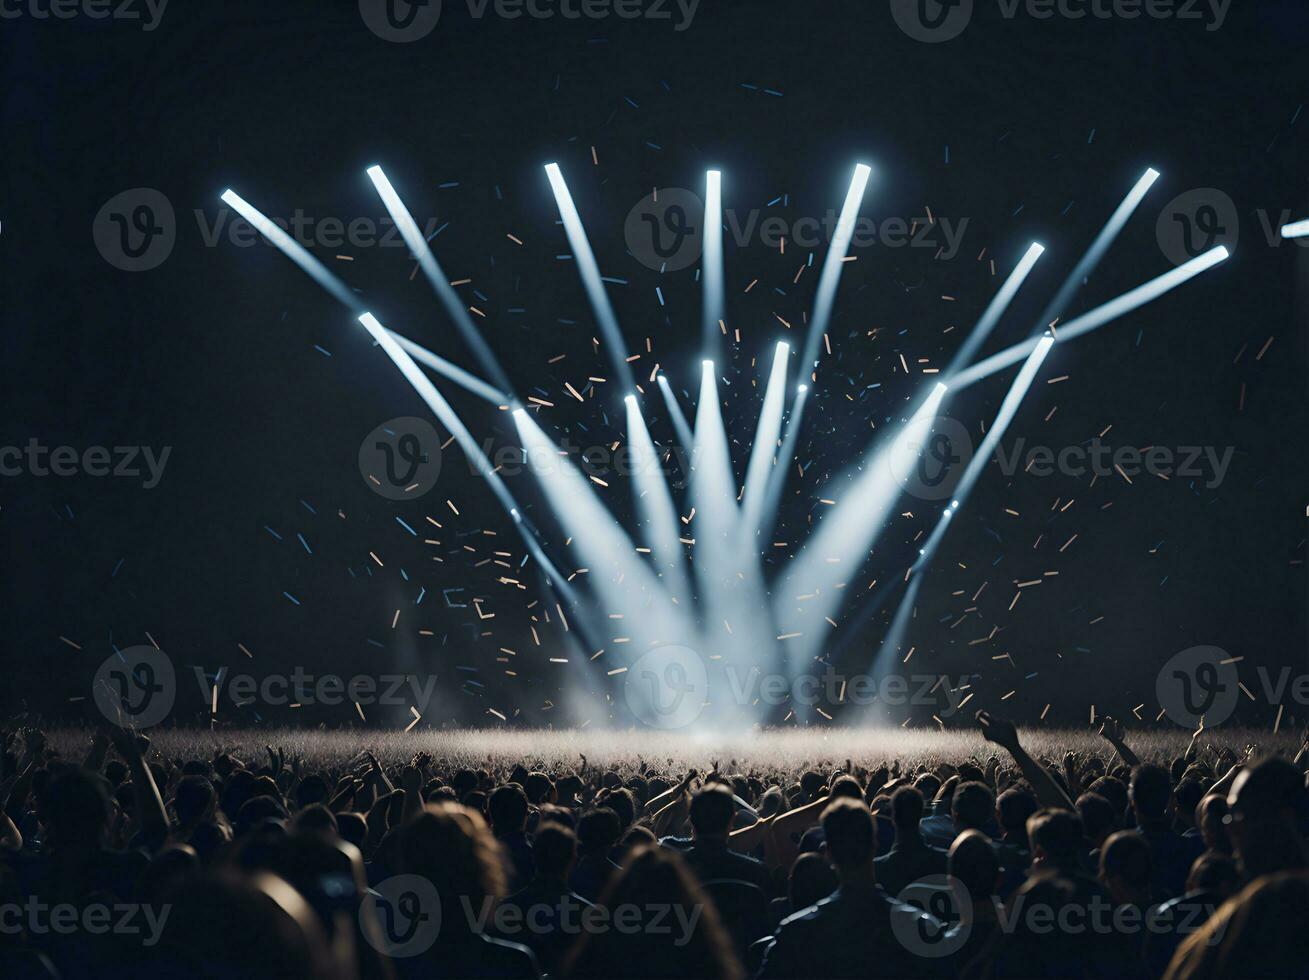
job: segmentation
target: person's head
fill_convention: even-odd
[[[830,895],[838,887],[839,882],[830,864],[817,852],[808,852],[798,855],[792,866],[788,880],[788,897],[792,911],[798,911],[811,905]]]
[[[1211,793],[1201,799],[1196,809],[1195,821],[1207,850],[1213,851],[1228,855],[1232,854],[1232,843],[1228,833],[1226,819],[1229,814],[1226,797],[1218,793]]]
[[[555,802],[555,785],[546,773],[534,771],[527,775],[524,785],[524,789],[530,803],[535,806]]]
[[[585,811],[578,820],[576,832],[580,851],[583,855],[604,854],[616,843],[621,834],[621,826],[617,813],[606,807],[597,807]]]
[[[1085,792],[1076,799],[1076,809],[1081,820],[1087,843],[1091,848],[1102,848],[1106,839],[1118,828],[1112,803],[1104,797],[1096,793]]]
[[[287,814],[279,799],[263,795],[258,795],[249,799],[241,806],[234,821],[234,837],[240,838],[251,832],[255,828],[270,822],[282,824],[287,820]]]
[[[1168,973],[1169,980],[1204,980],[1241,977],[1276,978],[1305,975],[1303,943],[1296,940],[1309,920],[1309,873],[1299,871],[1270,874],[1257,879],[1220,907],[1201,928],[1185,939],[1175,954]]]
[[[982,782],[972,781],[959,783],[956,787],[951,806],[951,811],[956,833],[971,829],[981,829],[991,821],[995,805],[995,796],[991,788]]]
[[[479,813],[458,804],[428,804],[424,810],[401,828],[399,839],[399,861],[402,872],[427,877],[436,889],[440,909],[461,909],[466,901],[469,908],[482,909],[485,902],[503,897],[505,889],[504,869],[499,845]],[[466,932],[475,928],[466,915],[442,916],[442,939],[449,932]]]
[[[813,801],[819,796],[825,784],[823,776],[818,771],[808,770],[800,777],[800,787],[807,801]]]
[[[613,789],[605,798],[603,805],[616,813],[619,818],[621,827],[625,829],[631,825],[635,819],[637,807],[634,795],[630,789],[621,786]]]
[[[317,915],[302,896],[285,880],[263,871],[253,875],[191,876],[170,895],[169,914],[162,924],[158,943],[150,950],[152,964],[160,976],[189,976],[240,977],[244,980],[300,980],[337,975],[328,940]]]
[[[689,816],[694,835],[698,839],[716,839],[725,838],[731,829],[735,813],[735,804],[731,794],[725,786],[715,784],[700,789],[693,798],[690,807]]]
[[[338,823],[336,817],[329,808],[320,803],[314,803],[297,813],[292,820],[292,827],[295,832],[326,834],[330,836],[338,836]]]
[[[1205,794],[1204,786],[1198,778],[1184,778],[1177,786],[1174,791],[1174,798],[1176,805],[1176,818],[1179,824],[1189,827],[1195,826],[1196,814],[1196,808]]]
[[[552,879],[566,879],[571,870],[575,860],[577,848],[577,839],[572,830],[557,823],[544,823],[538,829],[533,838],[533,858],[537,874],[543,878]]]
[[[1163,820],[1167,813],[1172,794],[1171,779],[1169,772],[1160,766],[1151,764],[1144,764],[1136,767],[1132,772],[1129,788],[1129,799],[1136,816],[1138,826]]]
[[[988,902],[996,892],[1000,878],[1000,864],[996,849],[989,837],[979,830],[967,829],[957,836],[948,853],[948,874],[961,883],[976,908],[977,903]]]
[[[1075,867],[1078,863],[1080,852],[1084,848],[1083,830],[1080,820],[1076,814],[1065,809],[1055,808],[1041,808],[1029,818],[1027,828],[1034,866],[1062,869]]]
[[[1149,903],[1151,874],[1151,848],[1146,838],[1136,831],[1117,831],[1108,837],[1101,852],[1100,861],[1100,877],[1117,904],[1133,904],[1144,906]]]
[[[489,795],[487,811],[495,835],[500,836],[521,832],[525,827],[529,810],[528,799],[522,788],[517,783],[509,783],[498,787]]]
[[[179,780],[174,791],[174,808],[179,823],[184,827],[191,827],[199,822],[213,817],[218,798],[209,779],[199,775],[186,775]]]
[[[566,956],[560,972],[562,976],[600,978],[641,976],[658,977],[700,976],[722,980],[739,980],[741,969],[715,907],[685,867],[679,855],[667,848],[651,846],[636,848],[601,896],[600,905],[611,909],[635,909],[644,918],[623,929],[585,930]]]
[[[1279,757],[1268,757],[1244,769],[1235,777],[1227,798],[1230,819],[1227,825],[1237,857],[1247,866],[1249,855],[1271,835],[1279,837],[1298,836],[1305,806],[1304,776],[1288,761]],[[1281,869],[1265,867],[1260,873]]]
[[[658,840],[654,832],[647,827],[640,825],[633,825],[624,832],[619,840],[618,849],[621,853],[626,854],[638,847],[657,844]]]
[[[845,774],[834,780],[829,790],[829,797],[833,799],[842,798],[863,799],[863,788],[854,776]]]
[[[478,788],[479,780],[477,773],[468,769],[461,769],[456,772],[451,779],[451,785],[458,799],[462,800],[465,796]]]
[[[925,800],[934,798],[941,787],[941,781],[935,774],[928,772],[924,772],[915,778],[912,785],[918,789],[922,794]]]
[[[342,839],[363,851],[367,837],[367,824],[364,815],[354,812],[336,814],[337,831]]]
[[[824,809],[821,819],[824,836],[824,846],[829,859],[843,878],[854,874],[871,873],[873,859],[877,849],[877,839],[875,822],[868,808],[862,802],[848,799],[839,799],[831,803]]]
[[[59,849],[96,849],[104,844],[111,818],[111,805],[109,787],[106,781],[96,774],[81,768],[68,767],[60,770],[49,780],[40,797],[40,818],[48,831],[51,847]]]
[[[1186,884],[1186,892],[1201,892],[1224,899],[1234,893],[1239,885],[1239,873],[1236,863],[1230,856],[1212,851],[1200,855],[1193,863],[1189,872]]]
[[[1004,833],[1004,838],[1008,843],[1027,849],[1029,845],[1027,835],[1027,820],[1040,806],[1030,790],[1022,787],[1013,787],[1002,792],[997,799],[996,804],[997,819]]]
[[[297,807],[302,809],[315,804],[325,804],[329,802],[331,797],[331,788],[324,777],[317,773],[309,773],[295,788],[294,796]]]
[[[916,786],[903,786],[896,789],[891,797],[891,813],[898,840],[904,837],[916,837],[919,831],[919,824],[924,812],[925,804],[923,795]]]

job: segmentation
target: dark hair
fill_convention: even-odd
[[[496,788],[489,796],[487,810],[493,829],[500,834],[520,831],[526,822],[529,808],[528,799],[522,788],[517,783],[509,783]]]
[[[1115,879],[1121,880],[1130,888],[1137,891],[1148,892],[1151,880],[1152,860],[1150,844],[1143,835],[1136,831],[1117,831],[1107,839],[1100,855],[1100,874],[1106,884]]]
[[[696,923],[690,936],[676,936],[676,930],[655,927],[653,921],[633,929],[585,930],[564,960],[560,974],[566,977],[610,978],[621,977],[677,977],[700,976],[724,980],[738,980],[742,971],[715,907],[685,867],[681,858],[671,849],[656,846],[636,848],[621,873],[615,876],[601,897],[601,905],[611,908],[637,908],[648,914],[666,915],[669,909],[677,910],[676,920]]]
[[[1077,815],[1065,809],[1042,808],[1030,817],[1027,824],[1028,834],[1033,850],[1039,849],[1057,865],[1075,864],[1083,844],[1083,827]]]
[[[849,799],[838,799],[829,804],[823,812],[821,820],[829,856],[838,869],[847,870],[857,869],[867,864],[876,853],[877,839],[875,822],[867,806],[861,802]]]
[[[1171,796],[1171,778],[1168,771],[1159,766],[1151,764],[1144,764],[1133,769],[1129,790],[1129,795],[1132,805],[1142,820],[1157,820],[1163,817]]]
[[[916,832],[924,811],[925,805],[923,794],[914,786],[901,786],[895,790],[891,797],[892,819],[898,834],[902,832]]]
[[[622,830],[618,816],[614,811],[606,807],[591,808],[583,813],[578,821],[576,833],[580,848],[583,852],[605,852],[620,838]]]
[[[729,832],[735,809],[735,802],[727,788],[719,785],[712,785],[701,789],[695,794],[690,806],[689,819],[697,837],[720,836]]]
[[[1034,795],[1024,787],[1012,787],[1001,793],[997,798],[996,807],[1000,823],[1007,835],[1012,835],[1020,841],[1023,847],[1027,847],[1027,819],[1039,809],[1039,805]]]
[[[212,813],[216,800],[216,794],[212,785],[205,777],[198,775],[186,775],[179,780],[174,791],[174,807],[180,824],[189,825]]]
[[[1097,793],[1087,792],[1080,795],[1076,801],[1076,808],[1081,820],[1086,838],[1091,843],[1097,842],[1118,828],[1113,806],[1109,800]]]
[[[847,774],[839,777],[834,781],[829,791],[829,797],[833,799],[842,798],[863,799],[863,789],[856,778]]]
[[[1187,890],[1201,890],[1226,897],[1233,893],[1239,885],[1239,872],[1235,861],[1230,856],[1211,851],[1201,855],[1194,861],[1188,875]]]
[[[49,829],[52,844],[60,848],[89,846],[94,848],[102,845],[110,823],[110,799],[108,783],[99,775],[83,769],[69,767],[56,772],[44,789],[40,803],[41,819]]]
[[[524,784],[524,790],[530,802],[534,805],[539,805],[548,801],[550,795],[555,786],[546,773],[535,771],[528,774]]]
[[[971,781],[958,784],[955,790],[951,810],[956,827],[960,829],[979,829],[987,824],[993,817],[995,806],[995,796],[990,787],[980,782]]]
[[[958,835],[948,852],[948,873],[963,884],[969,896],[974,902],[988,899],[995,894],[1000,868],[998,853],[990,839],[981,830],[967,829]]]
[[[557,823],[547,823],[541,825],[534,836],[532,854],[537,872],[544,877],[561,878],[566,875],[575,857],[578,840],[572,830]]]
[[[828,896],[839,886],[839,882],[830,864],[820,854],[811,851],[798,855],[792,866],[788,881],[788,895],[792,912],[805,908]]]

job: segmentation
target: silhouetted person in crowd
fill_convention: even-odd
[[[600,903],[611,915],[625,917],[628,927],[586,930],[563,964],[561,976],[594,980],[630,980],[702,977],[712,980],[739,980],[743,971],[714,908],[674,850],[656,845],[637,849],[603,895]]]
[[[914,976],[920,974],[924,962],[899,942],[891,925],[891,915],[902,916],[911,928],[922,928],[935,936],[943,931],[943,925],[917,909],[899,903],[878,886],[875,875],[876,827],[868,808],[861,802],[844,798],[829,805],[822,815],[826,852],[837,873],[841,885],[831,896],[783,920],[759,973],[760,978],[869,978]]]
[[[925,843],[920,833],[920,822],[924,812],[925,802],[922,793],[913,786],[902,786],[893,793],[891,799],[892,820],[895,827],[895,842],[887,853],[875,859],[874,864],[877,881],[892,896],[896,896],[910,883],[931,875],[943,875],[946,870],[946,852]]]

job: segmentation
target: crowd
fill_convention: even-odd
[[[1292,977],[1309,975],[1302,932],[1309,920],[1307,745],[1292,759],[1258,750],[1212,749],[1199,738],[1178,758],[1141,761],[1119,722],[1104,719],[1104,751],[1034,759],[1011,722],[980,711],[976,720],[994,753],[927,767],[845,765],[766,773],[741,765],[680,773],[646,762],[626,772],[579,762],[568,770],[497,764],[473,769],[418,754],[405,763],[384,763],[369,753],[323,772],[270,746],[260,758],[241,758],[219,747],[207,758],[166,758],[145,735],[124,730],[92,738],[78,759],[56,752],[37,728],[3,733],[0,778],[0,977],[396,980],[559,976],[600,978],[1083,977],[1146,978]]]

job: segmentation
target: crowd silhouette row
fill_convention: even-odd
[[[92,736],[78,759],[61,755],[35,727],[3,732],[0,779],[0,977],[399,980],[410,978],[809,978],[944,977],[1283,978],[1309,975],[1302,936],[1309,919],[1307,745],[1292,758],[1251,747],[1214,749],[1197,736],[1178,758],[1138,758],[1118,721],[1102,720],[1103,749],[1034,759],[1009,721],[980,711],[976,719],[991,752],[916,767],[808,764],[791,772],[735,760],[702,773],[644,761],[629,767],[547,766],[534,759],[472,768],[418,753],[406,762],[383,763],[367,750],[348,762],[315,767],[269,746],[258,758],[239,758],[216,737],[205,758],[167,758],[142,734],[120,729]]]

